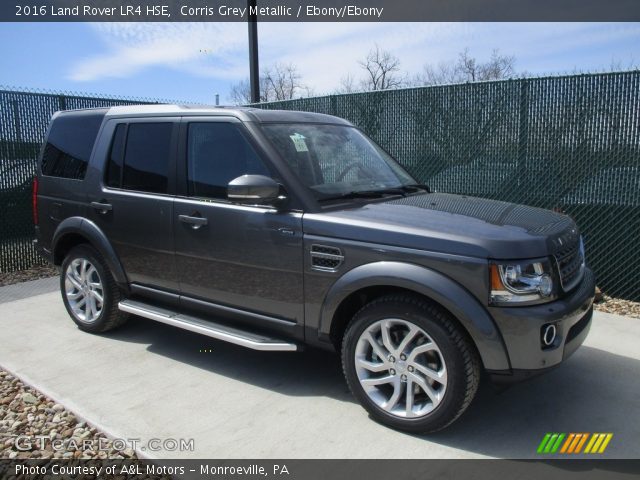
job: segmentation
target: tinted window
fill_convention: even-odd
[[[84,178],[90,157],[97,135],[105,114],[106,109],[96,109],[81,112],[65,113],[60,114],[52,123],[44,150],[42,159],[41,170],[43,175],[75,179],[80,179]]]
[[[43,175],[74,179],[83,179],[85,175],[88,161],[80,158],[74,157],[56,147],[52,144],[48,142],[45,146],[42,163],[42,171]]]
[[[173,123],[130,123],[128,129],[124,159],[123,188],[127,189],[157,193],[167,193],[171,138]]]
[[[269,172],[245,137],[237,126],[229,123],[219,123],[190,123],[188,130],[188,173],[189,195],[214,198],[227,198],[227,186],[230,181],[245,174],[257,174],[270,176]]]
[[[126,126],[125,124],[119,124],[116,128],[113,138],[107,169],[107,177],[106,182],[109,187],[120,187],[122,178],[122,170],[124,153]]]

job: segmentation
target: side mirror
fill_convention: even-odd
[[[255,205],[274,205],[280,198],[280,185],[271,178],[261,175],[243,175],[230,181],[227,187],[227,196],[229,200],[242,204]]]

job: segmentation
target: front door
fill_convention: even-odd
[[[244,174],[258,174],[276,177],[272,169],[263,161],[242,124],[232,118],[183,119],[181,138],[184,175],[184,193],[176,197],[174,208],[174,223],[176,260],[183,303],[190,308],[197,308],[212,313],[228,313],[237,318],[267,328],[277,328],[299,337],[303,325],[302,216],[299,212],[280,211],[272,207],[236,205],[227,201],[226,188],[229,181]]]

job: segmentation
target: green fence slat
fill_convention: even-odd
[[[396,158],[420,181],[439,191],[510,201],[566,212],[576,220],[584,237],[587,257],[602,290],[613,297],[640,301],[640,252],[635,247],[640,234],[640,71],[519,79],[304,98],[256,105],[260,108],[311,111],[343,117],[361,128]],[[33,234],[30,191],[38,153],[51,115],[61,108],[69,109],[167,102],[0,90],[0,273],[19,270],[43,263],[31,244]]]

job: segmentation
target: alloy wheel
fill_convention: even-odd
[[[370,399],[380,408],[388,413],[401,418],[415,418],[424,416],[436,409],[444,397],[447,386],[447,371],[445,361],[438,345],[423,329],[412,323],[401,319],[383,319],[373,323],[366,328],[359,337],[355,351],[355,369],[360,384]]]
[[[65,273],[65,295],[71,310],[76,319],[84,323],[90,324],[96,321],[102,312],[104,305],[104,290],[101,278],[95,266],[87,258],[75,258],[68,266]]]

